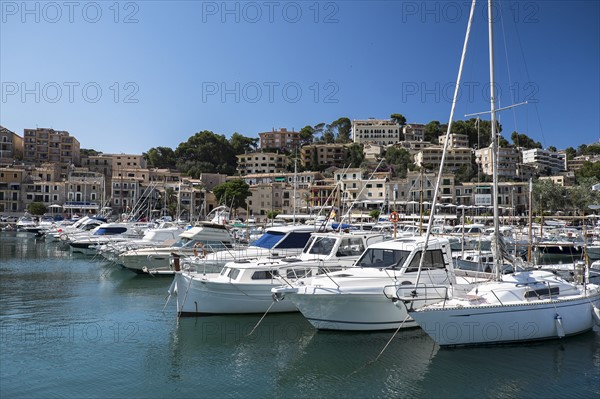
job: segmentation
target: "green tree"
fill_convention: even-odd
[[[320,167],[318,160],[318,152],[316,147],[313,147],[312,149],[311,160],[311,170],[314,171],[318,171]]]
[[[538,180],[533,184],[532,200],[534,209],[541,210],[545,213],[549,213],[553,214],[560,210],[564,210],[567,206],[567,192],[565,187],[555,184],[553,181],[544,179],[545,180]]]
[[[391,119],[397,123],[401,126],[403,126],[405,125],[407,120],[406,119],[403,115],[398,113],[395,113],[390,115],[390,119]]]
[[[45,205],[41,202],[33,202],[27,205],[27,212],[31,213],[30,214],[38,216],[43,215],[47,212],[47,209]]]
[[[313,137],[316,137],[316,135],[323,135],[324,131],[325,131],[326,125],[325,123],[321,122],[313,127]],[[324,141],[323,137],[322,137],[317,140],[320,142],[324,142]]]
[[[587,178],[594,178],[600,180],[600,162],[596,162],[584,161],[581,168],[575,171],[575,175],[578,182]]]
[[[330,130],[325,130],[321,138],[324,143],[329,144],[334,143],[335,141],[335,137],[334,133]]]
[[[213,192],[217,199],[219,205],[225,205],[230,207],[233,209],[242,208],[246,209],[246,200],[251,194],[249,186],[243,179],[236,179],[234,180],[230,180],[214,187]]]
[[[307,191],[302,195],[302,199],[306,207],[306,213],[310,213],[310,207],[312,196],[311,198],[311,193]]]
[[[306,145],[313,143],[315,130],[312,126],[308,125],[307,125],[301,129],[299,133],[300,137],[300,144],[301,146]]]
[[[588,145],[585,145],[582,155],[596,155],[600,154],[600,144],[592,144]]]
[[[229,141],[235,155],[238,155],[248,153],[255,152],[258,146],[259,138],[252,138],[246,137],[236,132],[234,132],[231,137]]]
[[[279,216],[280,212],[279,210],[274,210],[272,211],[267,211],[266,214],[267,218],[270,219],[275,219],[278,214]]]
[[[476,169],[473,164],[469,165],[464,165],[460,166],[456,172],[454,173],[455,179],[455,184],[463,183],[465,182],[469,182],[476,177],[477,174]]]
[[[520,134],[514,130],[511,135],[511,139],[514,145],[517,147],[528,149],[542,148],[541,142],[536,142],[528,136],[524,134]]]
[[[352,143],[348,148],[348,158],[350,165],[350,167],[355,168],[359,168],[364,160],[364,154],[362,145],[356,143]]]
[[[164,192],[162,200],[163,208],[167,209],[169,215],[173,217],[177,217],[176,212],[177,214],[177,194],[174,188],[170,187],[167,187]]]
[[[380,214],[381,214],[380,210],[376,209],[375,210],[371,210],[369,213],[369,217],[370,217],[375,221],[377,222],[379,219]]]
[[[408,170],[413,170],[417,168],[414,164],[413,159],[409,151],[403,148],[389,147],[386,152],[384,156],[387,165],[392,167],[392,174],[396,177],[405,178],[407,174]]]
[[[220,173],[230,175],[235,174],[237,162],[234,150],[229,141],[222,135],[218,135],[210,131],[203,131],[197,133],[189,138],[186,142],[180,144],[175,151],[175,155],[177,160],[177,168],[184,173],[194,178],[198,178],[201,173]]]
[[[155,168],[163,168],[174,169],[176,166],[176,158],[175,153],[172,148],[166,147],[153,147],[148,150],[148,152],[142,154],[143,158],[146,160],[148,167]]]
[[[80,149],[80,155],[83,156],[96,156],[100,154],[102,154],[102,152],[99,152],[93,149],[82,149],[84,148]]]
[[[438,137],[442,134],[444,134],[446,129],[446,125],[442,125],[439,121],[432,121],[425,125],[424,132],[424,141],[434,143],[438,143]]]
[[[567,160],[571,160],[577,155],[577,151],[572,147],[569,147],[565,149],[565,153],[566,153]]]
[[[592,186],[600,182],[600,178],[596,176],[592,177],[581,177],[577,179],[578,184],[570,188],[566,189],[567,197],[566,209],[571,210],[575,213],[588,210],[588,206],[592,204],[597,204],[599,201],[599,195],[597,191],[592,190]]]
[[[329,125],[326,126],[326,132],[331,132],[335,138],[335,142],[342,143],[346,143],[350,142],[350,135],[352,124],[349,118],[345,117],[341,117],[334,121]]]

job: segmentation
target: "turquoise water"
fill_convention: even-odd
[[[394,332],[368,333],[317,332],[298,314],[268,315],[253,333],[248,336],[262,315],[192,318],[176,319],[174,300],[165,305],[170,279],[139,276],[91,258],[71,255],[57,245],[14,233],[0,233],[0,398],[150,398],[234,397],[253,398],[278,397],[302,398],[333,397],[480,398],[484,397],[521,398],[587,398],[600,396],[600,330],[563,340],[515,346],[441,350],[419,329],[399,332],[378,360],[374,361]]]

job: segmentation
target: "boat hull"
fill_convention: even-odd
[[[416,323],[409,317],[404,306],[398,307],[383,294],[383,283],[378,287],[374,288],[371,292],[345,294],[335,288],[301,287],[297,293],[286,294],[283,302],[288,301],[293,302],[303,315],[315,328],[323,330],[356,331],[372,331],[396,329],[402,325],[403,328],[417,327]]]
[[[186,273],[176,273],[175,280],[177,295],[177,311],[180,316],[194,316],[224,314],[240,314],[265,313],[268,309],[268,313],[289,312],[296,312],[298,308],[290,301],[284,301],[274,302],[271,289],[282,284],[274,280],[271,284],[267,283],[255,284],[232,284],[210,281],[199,276],[193,277]]]
[[[409,312],[427,334],[437,343],[441,346],[453,346],[498,344],[553,339],[579,334],[589,330],[594,326],[593,308],[600,306],[600,294],[597,288],[591,295],[579,296],[572,299],[548,300],[540,300],[522,304],[454,307],[421,309]]]

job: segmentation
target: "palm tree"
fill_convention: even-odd
[[[303,201],[304,201],[306,205],[307,213],[310,214],[310,204],[311,196],[310,192],[305,192],[303,195]]]

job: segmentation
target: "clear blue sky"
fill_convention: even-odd
[[[175,147],[197,131],[208,130],[230,137],[234,131],[250,137],[280,127],[297,130],[321,122],[328,123],[342,116],[352,119],[387,118],[393,113],[400,113],[413,123],[447,122],[468,16],[467,1],[313,1],[281,2],[164,1],[104,2],[24,2],[0,1],[0,80],[2,84],[0,124],[21,135],[24,128],[47,127],[69,131],[84,147],[110,153],[140,153],[157,146]],[[499,2],[502,18],[496,25],[496,70],[501,106],[526,100],[531,103],[500,115],[506,138],[516,129],[547,146],[562,148],[598,142],[600,133],[600,1],[540,1]],[[489,110],[486,4],[479,2],[463,79],[464,84],[455,119],[464,119],[465,113]]]

